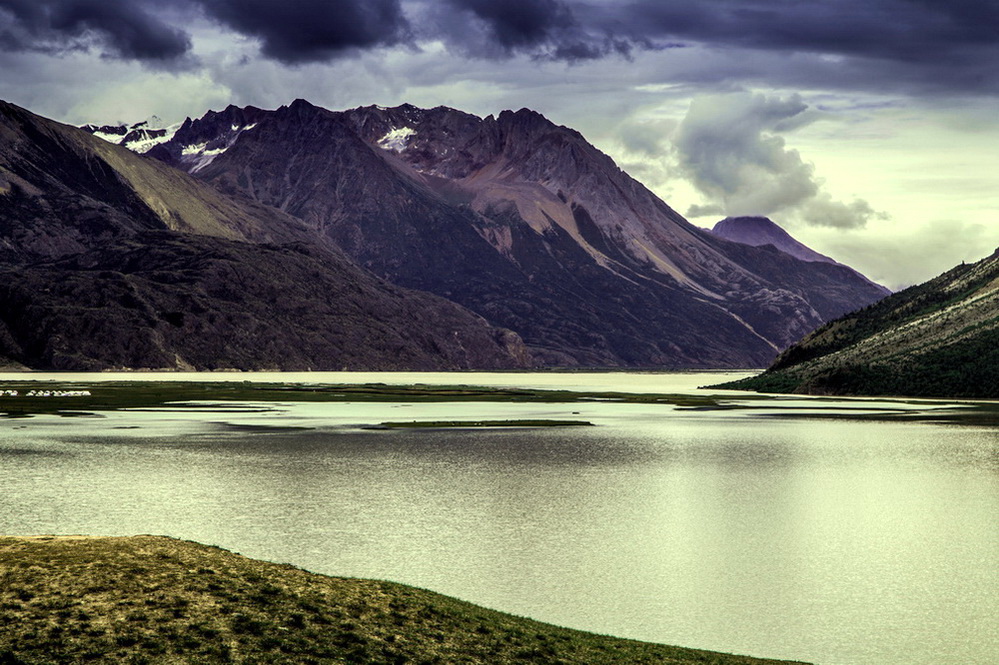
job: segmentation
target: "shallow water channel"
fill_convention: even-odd
[[[783,399],[756,401],[726,393],[722,409],[595,400],[575,403],[255,402],[188,403],[70,417],[47,415],[0,420],[0,533],[164,534],[214,544],[254,557],[295,564],[318,573],[398,580],[534,619],[614,635],[723,651],[828,664],[991,664],[999,661],[999,427],[987,418],[963,417],[970,405],[886,400]],[[720,375],[462,375],[338,375],[336,380],[513,385],[706,394],[695,386],[728,378]],[[563,419],[589,421],[593,427],[369,430],[360,427],[389,421]],[[82,376],[79,383],[100,391],[100,381]]]

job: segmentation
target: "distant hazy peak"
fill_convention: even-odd
[[[819,261],[829,263],[839,263],[831,258],[815,251],[795,239],[781,227],[767,217],[759,216],[728,217],[718,222],[711,230],[713,234],[728,240],[754,246],[772,245],[778,249],[799,259],[807,261]]]

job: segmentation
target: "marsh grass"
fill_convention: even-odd
[[[636,394],[613,392],[588,392],[460,386],[393,386],[382,384],[344,385],[237,382],[180,382],[164,381],[96,382],[88,386],[90,395],[78,397],[47,397],[29,396],[30,392],[42,386],[51,393],[80,389],[81,383],[42,382],[26,380],[2,383],[0,391],[17,392],[17,396],[0,395],[0,414],[10,417],[23,417],[37,414],[52,413],[67,416],[84,417],[99,411],[177,406],[197,409],[197,402],[272,402],[276,401],[313,402],[464,402],[487,401],[549,403],[570,403],[596,400],[637,403],[664,403],[687,408],[725,408],[717,397],[663,394]]]
[[[549,427],[567,427],[594,426],[591,422],[579,420],[528,419],[509,419],[505,420],[476,420],[454,421],[414,421],[384,422],[374,428],[381,429],[420,429],[424,428],[441,429],[470,428],[526,428]]]
[[[777,662],[606,637],[552,626],[486,609],[431,592],[389,582],[336,578],[313,574],[294,567],[249,559],[214,547],[162,537],[140,536],[123,538],[46,537],[0,537],[0,665],[31,665],[55,663],[288,663],[303,664],[356,663],[393,665],[407,663],[571,664],[630,663],[713,663],[717,665],[751,665]]]

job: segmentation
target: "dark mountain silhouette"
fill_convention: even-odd
[[[161,368],[216,369],[457,369],[525,366],[528,359],[516,334],[489,326],[482,318],[442,298],[390,285],[363,270],[305,222],[248,199],[235,200],[177,170],[72,128],[42,118],[0,101],[0,358],[8,364],[51,369]]]
[[[230,196],[277,209],[299,219],[319,236],[333,241],[365,268],[394,283],[435,293],[473,310],[495,325],[521,334],[538,365],[568,365],[691,367],[764,366],[782,349],[824,321],[877,300],[885,291],[844,266],[802,261],[778,250],[733,243],[693,226],[576,133],[526,109],[483,118],[442,107],[426,110],[407,105],[395,108],[368,107],[333,113],[300,100],[274,111],[233,107],[186,122],[171,139],[151,149],[148,155],[186,169]]]

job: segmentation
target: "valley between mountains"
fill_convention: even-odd
[[[783,350],[829,320],[877,302],[889,292],[851,269],[807,250],[767,219],[730,219],[715,232],[695,227],[578,134],[527,109],[481,118],[451,108],[365,107],[337,113],[299,100],[273,111],[232,106],[167,130],[144,127],[69,127],[0,102],[0,356],[9,367],[49,369],[479,369],[553,367],[733,368],[767,366]],[[762,245],[742,234],[768,237]]]

